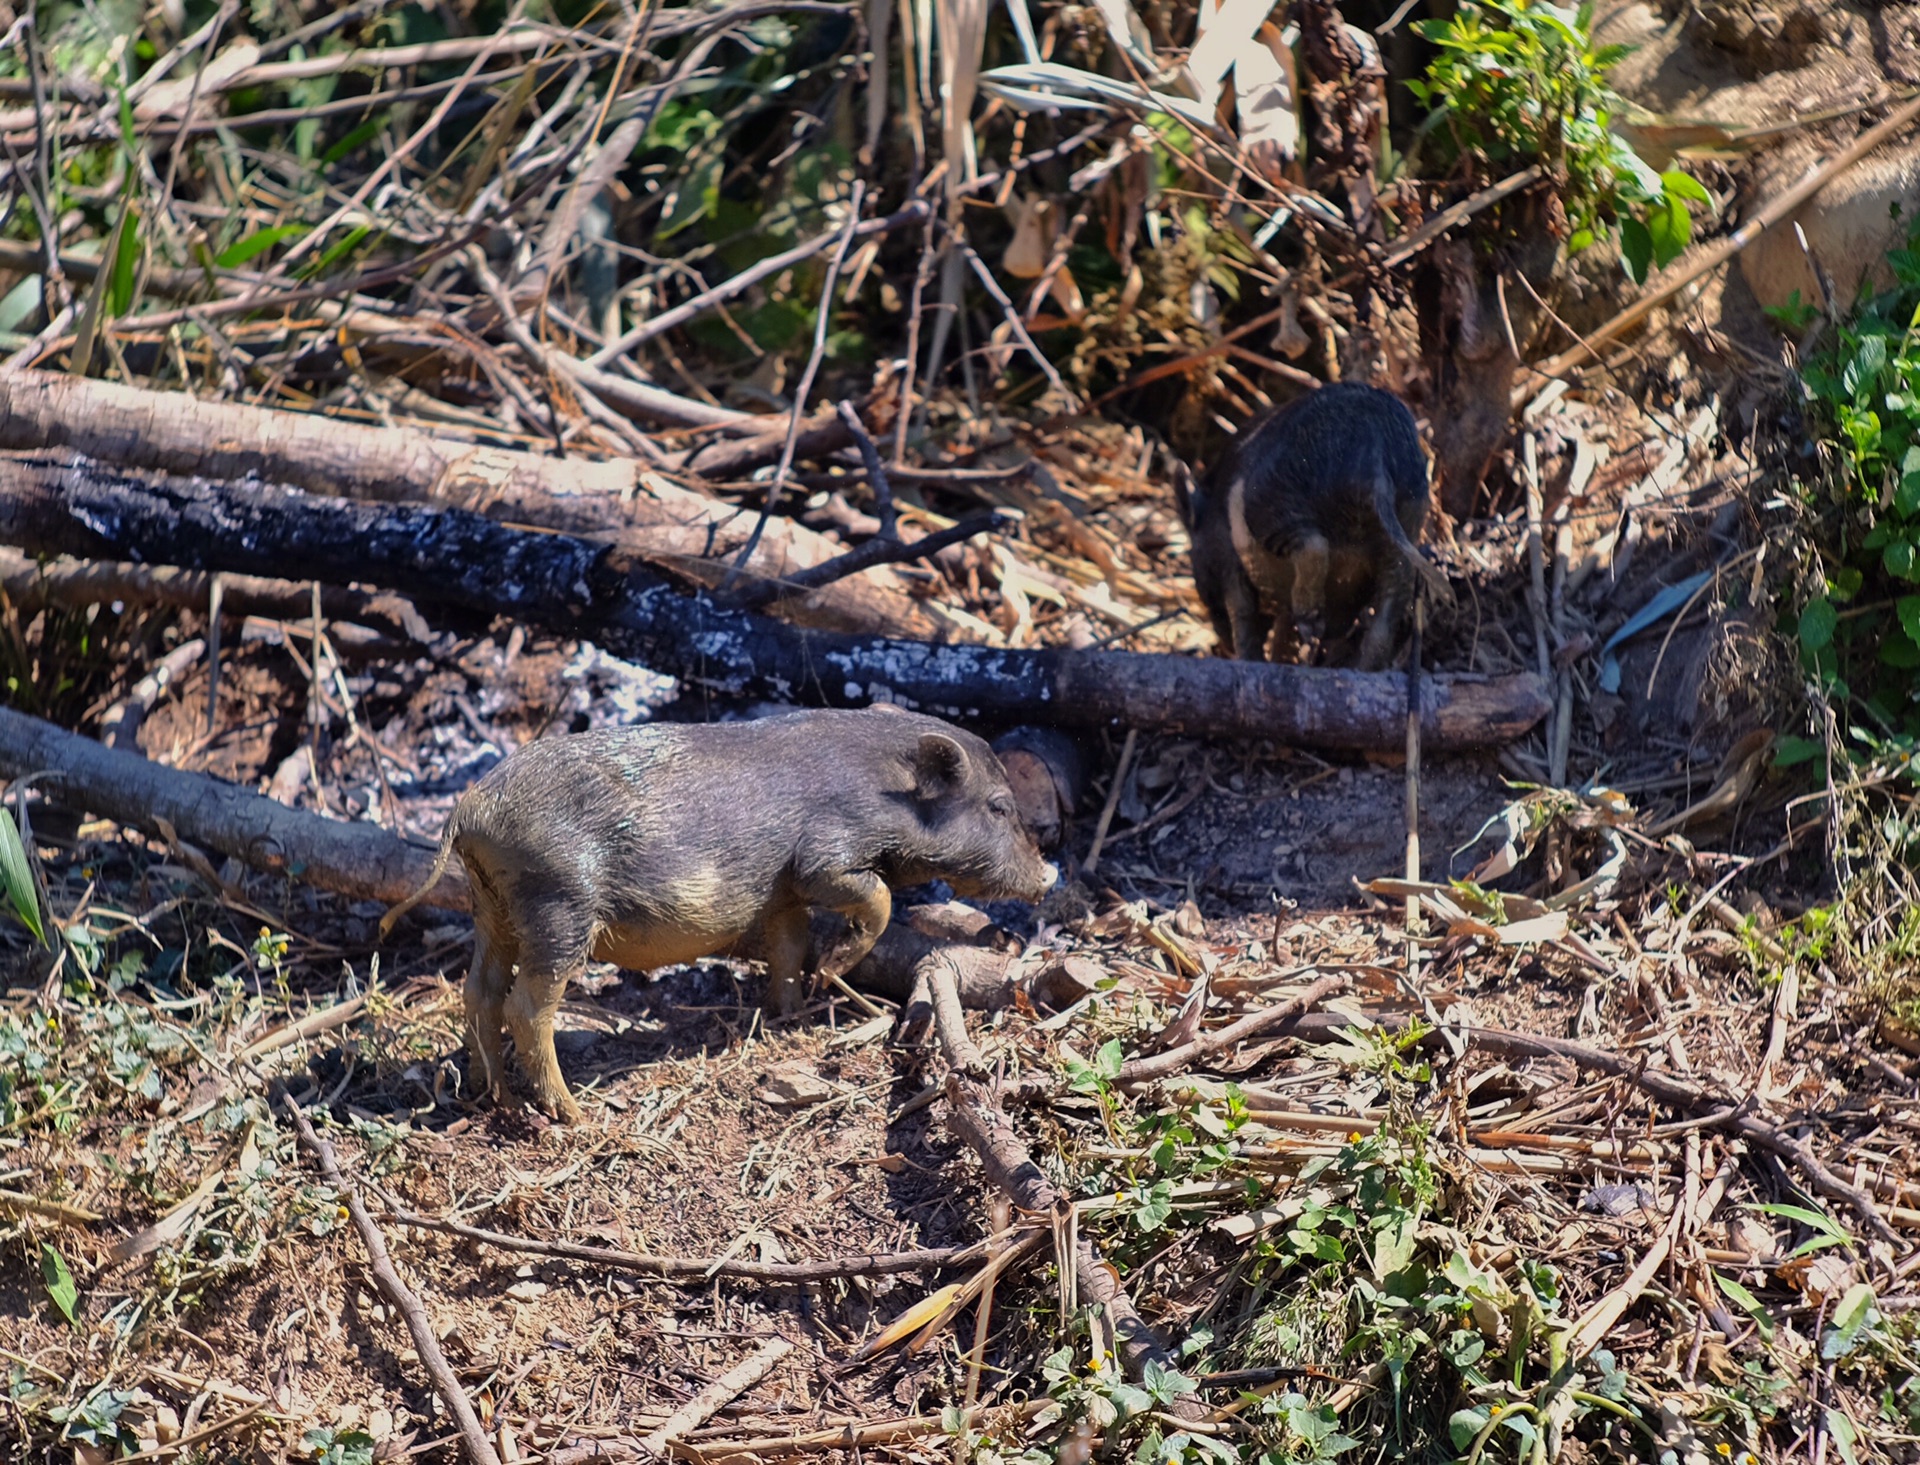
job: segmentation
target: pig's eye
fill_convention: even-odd
[[[1014,812],[1014,806],[1010,799],[1003,797],[993,799],[989,803],[989,811],[998,818],[1010,818]]]

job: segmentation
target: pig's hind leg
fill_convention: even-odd
[[[570,1094],[559,1067],[553,1034],[554,1022],[569,982],[584,971],[595,936],[594,924],[583,902],[556,899],[522,910],[516,923],[520,950],[519,968],[505,1003],[506,1024],[515,1041],[518,1062],[539,1108],[565,1123],[579,1123],[584,1114]]]
[[[498,1101],[505,1093],[505,1066],[503,1041],[504,1005],[510,989],[516,948],[508,933],[502,932],[486,913],[477,913],[473,955],[464,990],[470,1081],[476,1092]]]
[[[1225,587],[1226,626],[1216,618],[1216,632],[1235,658],[1244,661],[1261,661],[1266,659],[1272,622],[1262,607],[1259,591],[1248,576],[1243,573],[1231,576]]]

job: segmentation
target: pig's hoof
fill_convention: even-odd
[[[562,1093],[550,1103],[542,1102],[540,1106],[548,1115],[558,1123],[568,1125],[577,1125],[583,1122],[585,1117],[584,1112],[576,1101],[570,1095]]]

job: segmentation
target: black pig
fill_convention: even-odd
[[[470,875],[476,944],[465,990],[468,1043],[477,1082],[498,1098],[503,1092],[502,1027],[508,1028],[539,1107],[570,1123],[581,1117],[556,1062],[552,1024],[568,983],[592,959],[639,971],[696,960],[752,940],[768,957],[768,1008],[784,1014],[799,1006],[811,907],[839,911],[851,933],[819,963],[820,980],[842,975],[866,955],[891,917],[891,888],[942,878],[963,895],[1038,900],[1057,879],[1021,823],[1005,771],[985,741],[935,718],[888,709],[801,711],[741,723],[625,727],[539,740],[518,749],[467,791],[448,819],[428,884],[382,919],[382,935],[437,882],[456,853]]]
[[[1198,489],[1176,463],[1176,498],[1191,539],[1195,582],[1223,647],[1242,660],[1264,660],[1277,610],[1283,634],[1306,654],[1321,643],[1330,625],[1340,630],[1356,621],[1370,599],[1375,611],[1356,660],[1361,670],[1380,670],[1393,655],[1416,571],[1444,598],[1450,594],[1444,578],[1415,547],[1429,507],[1428,473],[1412,414],[1392,393],[1359,384],[1328,384],[1276,410],[1243,432]]]

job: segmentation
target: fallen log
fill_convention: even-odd
[[[206,775],[169,768],[131,752],[116,750],[11,709],[0,708],[0,777],[12,779],[38,772],[37,786],[69,805],[164,838],[170,830],[182,840],[238,859],[258,871],[288,875],[352,899],[396,903],[425,881],[432,865],[433,849],[412,846],[378,825],[337,820],[285,806],[241,786]],[[435,891],[435,906],[462,912],[468,909],[465,880],[456,867]]]
[[[704,594],[680,594],[653,572],[579,538],[518,530],[468,512],[415,505],[372,505],[306,494],[278,484],[224,483],[153,472],[109,469],[75,456],[0,456],[0,539],[42,553],[66,553],[253,573],[296,563],[317,579],[377,584],[410,596],[490,614],[512,614],[562,632],[591,638],[635,661],[723,694],[832,705],[891,701],[956,718],[1184,732],[1223,738],[1262,738],[1303,746],[1394,751],[1405,745],[1405,680],[1399,675],[1111,651],[995,649],[817,632],[717,605]],[[1427,679],[1422,742],[1440,750],[1496,746],[1527,731],[1547,712],[1546,691],[1535,676],[1478,677],[1440,674]]]
[[[611,536],[623,551],[703,585],[715,586],[744,546],[757,516],[676,484],[635,461],[565,459],[451,440],[418,429],[374,427],[323,416],[206,401],[60,374],[0,371],[0,450],[72,449],[101,462],[221,479],[258,478],[353,499],[392,502],[424,501],[464,508],[501,520],[582,536]],[[819,628],[944,639],[946,624],[909,593],[907,580],[886,566],[777,602],[776,611]],[[787,518],[770,520],[745,574],[778,581],[838,556],[845,546]],[[758,452],[758,433],[785,434],[784,418],[727,413],[723,430],[745,432]]]
[[[71,608],[115,602],[207,611],[214,577],[210,573],[169,567],[62,558],[41,565],[14,550],[0,548],[0,587],[23,617],[30,617],[51,604]],[[348,622],[383,632],[398,641],[424,643],[432,634],[412,604],[400,596],[342,586],[323,586],[321,608],[328,622]],[[224,576],[221,585],[223,614],[291,620],[311,615],[311,585],[285,580],[246,576]]]

